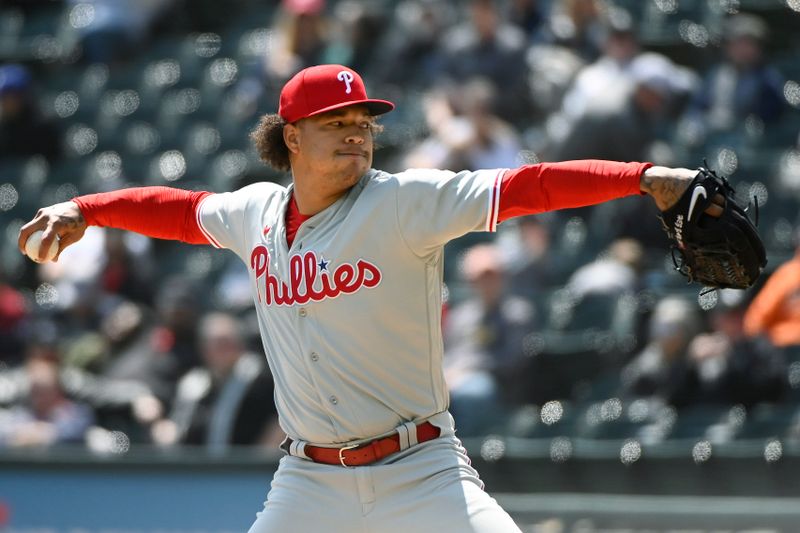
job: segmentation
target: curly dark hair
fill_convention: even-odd
[[[262,116],[256,128],[251,132],[250,137],[254,143],[261,160],[277,170],[284,171],[290,171],[289,151],[283,139],[283,129],[287,122],[277,114],[267,114]]]
[[[258,124],[250,134],[250,138],[254,143],[261,160],[275,169],[287,172],[291,169],[288,150],[283,137],[283,129],[288,123],[277,114],[267,114],[262,116]],[[384,127],[374,121],[370,128],[374,137],[383,131]],[[375,149],[380,147],[376,144]]]

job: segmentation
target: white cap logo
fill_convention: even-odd
[[[346,94],[350,94],[352,89],[351,88],[351,83],[354,78],[352,73],[348,71],[344,70],[337,73],[337,79],[344,82],[346,86],[346,91],[345,89]]]

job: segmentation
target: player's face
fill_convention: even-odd
[[[296,132],[287,142],[294,154],[292,165],[293,170],[303,169],[306,179],[320,179],[319,187],[343,190],[355,184],[372,165],[373,151],[373,132],[374,120],[365,106],[355,105],[303,119],[294,125]]]

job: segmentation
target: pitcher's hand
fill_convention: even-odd
[[[40,209],[32,220],[21,227],[18,238],[18,246],[21,252],[25,254],[25,244],[32,233],[38,230],[43,230],[42,241],[40,251],[44,252],[49,249],[54,238],[59,237],[59,249],[53,261],[57,261],[61,253],[64,249],[82,238],[86,230],[87,225],[78,205],[71,200]],[[43,254],[39,259],[44,259]]]

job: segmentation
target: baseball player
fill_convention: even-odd
[[[82,196],[40,210],[19,232],[20,250],[32,232],[44,229],[42,251],[58,236],[59,252],[80,238],[88,225],[122,228],[150,236],[230,249],[247,265],[263,343],[275,385],[275,402],[286,438],[281,447],[284,452],[264,506],[250,531],[256,533],[279,531],[378,532],[477,532],[520,531],[509,516],[486,492],[454,430],[442,368],[441,314],[443,245],[470,231],[494,231],[497,224],[512,217],[602,202],[627,195],[650,193],[662,210],[676,201],[689,184],[696,171],[658,167],[645,163],[622,163],[592,160],[528,165],[516,168],[456,172],[418,169],[392,174],[371,168],[377,116],[393,110],[393,103],[368,97],[360,74],[342,65],[319,65],[301,71],[282,88],[278,113],[264,116],[252,136],[263,159],[276,168],[291,171],[293,184],[257,183],[233,192],[215,194],[162,187],[146,187]]]

